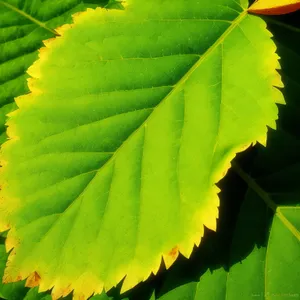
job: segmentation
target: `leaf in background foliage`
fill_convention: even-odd
[[[1,299],[14,300],[51,300],[51,296],[49,294],[43,293],[38,293],[38,289],[37,288],[29,289],[30,288],[23,286],[25,285],[25,281],[14,282],[12,283],[8,283],[4,284],[1,280],[0,285],[0,295]],[[0,238],[0,278],[4,277],[3,276],[8,254],[6,252],[4,244],[4,239],[2,235]]]
[[[248,11],[254,13],[258,14],[271,15],[278,15],[290,13],[296,11],[300,8],[300,0],[257,0],[249,9]]]
[[[41,291],[51,288],[54,299],[66,295],[74,289],[74,299],[85,299],[94,292],[98,293],[115,285],[126,276],[122,288],[124,292],[160,269],[162,256],[167,269],[176,259],[179,252],[189,258],[195,244],[199,245],[205,227],[215,230],[219,207],[218,189],[215,185],[226,173],[235,154],[257,141],[265,145],[267,126],[274,128],[278,110],[275,103],[284,103],[282,95],[274,86],[283,86],[276,69],[280,67],[275,52],[276,48],[262,19],[247,14],[244,0],[240,6],[236,0],[194,1],[178,0],[171,5],[166,1],[150,0],[141,4],[135,0],[131,0],[125,11],[90,10],[77,16],[73,25],[66,25],[57,30],[63,36],[44,43],[46,47],[40,50],[40,58],[28,71],[32,78],[28,80],[31,93],[16,100],[19,109],[10,114],[8,133],[10,140],[2,147],[1,198],[1,230],[11,228],[6,241],[7,249],[12,249],[4,277],[6,282],[27,278],[27,284],[40,286]]]
[[[15,97],[29,92],[26,82],[28,76],[25,72],[32,63],[38,58],[38,54],[37,50],[43,46],[42,40],[48,39],[55,36],[54,28],[64,24],[71,22],[71,15],[77,12],[82,11],[87,7],[105,4],[108,2],[98,0],[93,4],[82,4],[82,0],[48,0],[44,1],[38,0],[5,0],[0,2],[0,145],[6,140],[5,126],[6,114],[16,109],[15,103],[13,102]]]
[[[37,287],[33,287],[35,288],[31,288],[27,293],[24,299],[22,300],[52,300],[52,298],[50,294],[44,293],[39,293]],[[18,299],[20,299],[19,297]]]
[[[113,298],[109,297],[104,293],[100,294],[102,295],[97,295],[90,298],[90,300],[113,300]],[[122,299],[125,300],[129,300],[127,299]]]
[[[124,4],[127,2],[125,1],[109,0],[106,6],[105,7],[105,8],[112,9],[119,9],[123,10],[124,8],[123,4]]]
[[[299,76],[300,60],[300,43],[294,43],[300,40],[300,29],[278,23],[273,24],[270,20],[270,28],[275,37],[281,58],[282,74],[285,85],[286,106],[281,107],[278,130],[270,132],[267,148],[261,148],[252,171],[252,175],[256,183],[246,175],[247,180],[250,180],[250,184],[258,193],[250,187],[241,209],[232,246],[230,268],[229,273],[221,268],[212,272],[208,270],[201,278],[199,282],[192,282],[175,288],[157,299],[162,300],[198,300],[203,299],[226,300],[279,299],[298,299],[300,295],[300,259],[300,187],[299,183],[300,173],[300,122],[299,118],[300,110],[300,80]],[[272,208],[275,209],[277,204],[276,213],[273,218]],[[164,286],[162,290],[168,290],[168,286]],[[164,285],[170,284],[169,279]]]
[[[4,299],[13,300],[17,300],[22,299],[25,295],[28,288],[24,288],[24,282],[19,282],[4,284],[0,281],[0,297]],[[0,248],[0,273],[1,279],[3,276],[5,267],[7,259],[7,255],[3,241],[1,241]]]

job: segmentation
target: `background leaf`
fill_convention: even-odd
[[[258,0],[249,8],[249,12],[256,13],[256,14],[275,15],[285,14],[293,12],[299,9],[300,9],[300,1],[298,0],[275,0],[277,1],[271,0]]]
[[[72,23],[71,15],[77,12],[82,11],[89,7],[103,6],[107,4],[107,1],[103,1],[97,0],[92,3],[87,2],[83,4],[81,0],[48,0],[44,1],[38,0],[4,0],[0,2],[0,100],[0,144],[6,140],[5,126],[6,114],[16,109],[14,98],[18,96],[29,92],[26,81],[29,76],[25,73],[28,68],[38,57],[38,49],[43,46],[42,41],[55,36],[54,29],[66,23]]]

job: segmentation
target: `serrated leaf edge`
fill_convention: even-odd
[[[122,288],[122,293],[133,287],[140,282],[145,281],[152,273],[156,275],[160,267],[163,259],[167,269],[175,262],[180,253],[189,258],[192,253],[194,246],[199,246],[204,232],[204,226],[202,232],[195,232],[190,236],[189,243],[185,242],[181,245],[176,246],[167,253],[159,253],[157,257],[156,263],[152,268],[145,272],[143,278],[126,283],[127,274],[121,274],[115,277],[120,278],[118,282],[125,278]],[[47,52],[53,45],[58,40],[64,37],[65,32],[72,28],[80,21],[82,16],[91,12],[105,9],[99,7],[95,9],[89,8],[85,11],[77,13],[72,16],[73,20],[73,24],[66,24],[57,28],[55,31],[59,33],[60,36],[43,41],[45,47],[39,48],[39,57],[31,67],[26,71],[31,77],[27,79],[30,93],[36,95],[42,92],[34,86],[35,80],[41,77],[40,66],[47,58]],[[243,151],[252,145],[254,145],[258,142],[266,147],[267,129],[267,125],[265,132],[257,136],[256,140],[252,140],[242,145],[235,148],[228,154],[223,168],[217,171],[214,176],[214,182],[217,183],[224,177],[231,166],[231,162],[238,153]],[[37,271],[33,271],[26,276],[17,276],[17,278],[11,278],[9,273],[5,272],[4,279],[5,282],[12,282],[27,279],[28,283],[32,284],[32,278],[38,278],[34,285],[40,285],[39,292],[53,288],[53,286],[47,286],[43,284],[43,278],[36,277]],[[272,85],[276,91],[274,94],[274,102],[278,104],[285,104],[281,92],[278,92],[277,87],[284,87],[280,76],[276,69],[281,69],[278,60],[280,56],[276,55],[278,59],[274,61],[274,71],[276,74],[273,79]],[[52,290],[52,297],[54,300],[67,295],[74,290],[74,300],[85,299],[92,295],[77,293],[74,285],[71,284],[62,290]],[[5,243],[7,252],[12,250],[8,258],[7,265],[10,264],[19,245],[19,241],[11,239],[9,234]],[[22,106],[30,105],[28,94],[15,98],[18,109],[6,116],[10,117],[18,113]],[[9,119],[5,125],[8,125],[7,132],[9,140],[4,143],[2,147],[6,147],[18,139],[18,135],[10,125]],[[93,280],[95,283],[94,293],[99,294],[104,290],[109,290],[112,286],[108,286],[103,283],[99,283],[98,279],[89,277],[90,284]],[[214,184],[208,194],[211,198],[211,202],[216,203],[218,208],[220,201],[218,194],[221,190]],[[215,43],[211,47],[206,53],[210,51],[212,47],[219,43],[223,36],[227,36],[229,30],[231,32],[236,25],[237,20],[247,15],[247,11],[244,11]],[[216,221],[218,215],[212,217],[209,213],[206,219],[205,226],[212,230],[216,230]],[[4,231],[8,229],[14,230],[11,224],[5,223],[0,224],[0,230]],[[2,165],[6,166],[6,161],[0,159]],[[124,11],[113,10],[116,13],[124,13]],[[276,47],[274,43],[274,52],[276,52]],[[264,30],[269,32],[265,26]]]

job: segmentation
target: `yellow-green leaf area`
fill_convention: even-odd
[[[215,231],[219,204],[217,182],[224,176],[234,155],[257,141],[265,143],[267,126],[274,128],[278,111],[276,103],[284,103],[281,93],[273,86],[283,86],[276,70],[279,66],[276,48],[264,22],[257,17],[248,15],[243,0],[241,5],[235,0],[177,0],[173,2],[152,0],[141,3],[131,0],[123,11],[99,9],[90,10],[74,17],[74,24],[57,29],[61,36],[45,43],[45,47],[40,50],[40,58],[28,70],[30,77],[28,83],[31,93],[15,99],[19,109],[10,114],[8,133],[10,140],[3,145],[2,156],[0,218],[3,230],[11,227],[6,243],[8,250],[13,248],[4,277],[7,282],[29,277],[28,284],[40,286],[40,291],[52,288],[53,300],[74,290],[74,299],[85,299],[94,293],[98,294],[113,287],[124,278],[122,291],[126,291],[158,271],[162,258],[168,269],[176,259],[179,252],[189,258],[195,244],[199,245],[205,226]]]

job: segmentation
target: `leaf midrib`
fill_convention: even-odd
[[[247,10],[245,10],[234,20],[233,20],[231,24],[224,32],[216,41],[195,63],[183,76],[173,87],[169,93],[161,100],[157,106],[153,108],[153,111],[139,127],[134,131],[129,136],[114,153],[95,173],[94,175],[79,195],[69,205],[64,211],[60,213],[60,216],[64,214],[76,201],[78,199],[84,194],[86,190],[96,177],[97,173],[106,166],[111,163],[112,163],[118,153],[124,146],[124,144],[128,143],[139,130],[148,123],[155,110],[156,110],[184,84],[188,79],[191,75],[214,50],[221,44],[222,44],[225,39],[239,24],[248,14]],[[49,232],[54,225],[61,218],[58,218],[50,228],[48,229]],[[43,239],[44,239],[47,234],[46,232]]]
[[[128,142],[140,129],[147,124],[156,110],[170,97],[186,82],[191,75],[216,48],[221,44],[222,44],[225,39],[239,24],[248,14],[247,10],[245,10],[234,20],[233,20],[231,25],[225,31],[216,41],[195,63],[181,78],[173,87],[169,93],[153,108],[153,112],[146,119],[122,144],[114,153],[112,156],[101,168],[103,168],[113,160],[117,154],[122,148],[124,144]]]
[[[27,19],[48,31],[49,31],[53,34],[57,36],[59,36],[59,34],[54,30],[48,27],[42,22],[30,15],[16,7],[4,1],[0,0],[0,4],[1,4],[11,10],[21,15]]]

